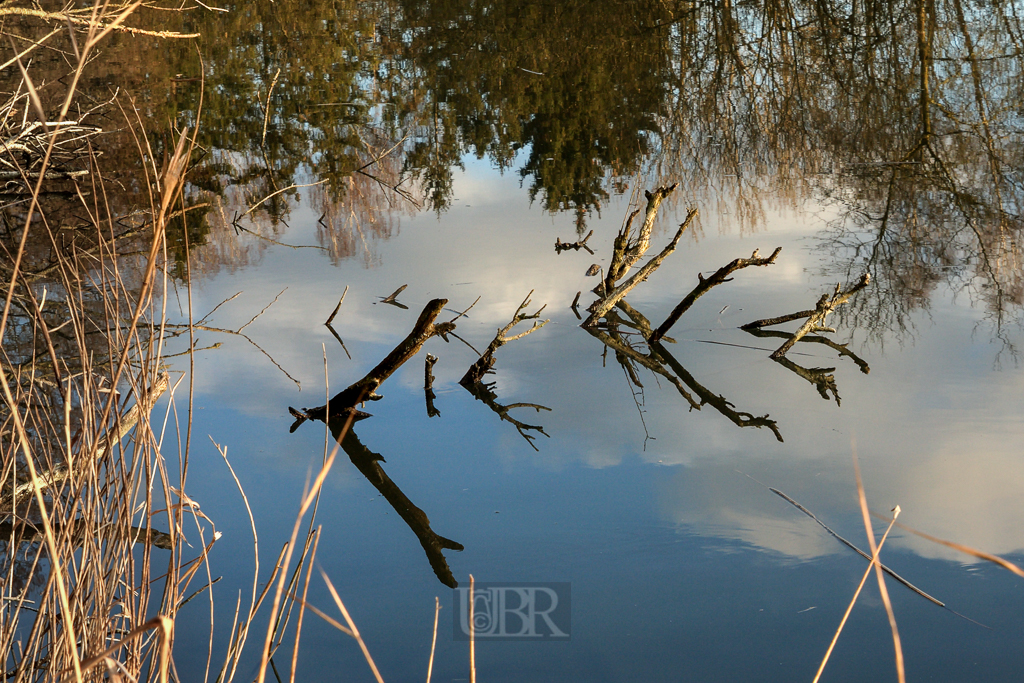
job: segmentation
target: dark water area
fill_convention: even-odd
[[[315,420],[294,426],[289,408],[313,408],[368,373],[405,338],[430,300],[448,299],[442,322],[480,300],[455,326],[460,339],[435,337],[387,379],[339,449],[315,517],[322,530],[316,561],[343,598],[387,682],[425,677],[436,595],[442,605],[433,680],[468,680],[468,644],[453,637],[452,585],[469,582],[571,583],[572,621],[569,642],[487,641],[476,644],[477,674],[485,681],[811,680],[868,563],[771,488],[799,502],[838,534],[867,550],[851,454],[856,452],[870,508],[937,537],[1024,562],[1024,377],[1021,361],[1024,128],[1024,7],[1015,2],[390,2],[302,3],[280,0],[158,16],[159,26],[203,35],[194,42],[115,35],[81,90],[98,103],[118,86],[134,99],[157,165],[175,140],[168,127],[199,129],[185,196],[191,209],[169,229],[173,279],[164,299],[173,322],[202,319],[193,371],[186,355],[169,359],[179,416],[195,386],[188,494],[222,535],[210,555],[215,605],[214,662],[223,658],[236,600],[251,591],[255,555],[246,505],[213,442],[225,446],[259,533],[260,587],[291,531],[305,485],[337,442],[330,426]],[[885,564],[946,607],[888,580],[910,680],[1006,680],[1024,672],[1024,581],[997,566],[895,527],[880,556]],[[588,332],[570,307],[579,291],[583,318],[600,278],[584,275],[593,263],[608,271],[617,232],[648,190],[676,183],[655,224],[648,258],[667,245],[692,206],[700,214],[658,271],[631,292],[611,323]],[[892,637],[876,581],[869,578],[822,680],[895,680]],[[812,308],[821,296],[868,274],[870,282],[829,318],[831,344],[799,342],[781,363],[769,356],[785,339],[739,329],[754,320]],[[307,614],[299,660],[300,678],[374,680],[355,641]],[[459,380],[530,292],[545,326],[498,349],[489,389],[473,394]],[[743,269],[699,299],[658,347],[647,343],[634,310],[656,327],[702,278],[736,259],[779,248],[774,264]],[[181,681],[203,678],[210,604],[198,599],[178,616],[174,659]],[[142,187],[124,126],[99,141],[124,188]],[[424,397],[425,354],[436,356],[432,403]],[[315,581],[308,601],[333,610],[329,590]],[[169,353],[188,351],[184,336],[170,341]],[[558,251],[555,238],[589,247]],[[348,287],[331,328],[323,325]],[[396,307],[382,300],[404,284]]]

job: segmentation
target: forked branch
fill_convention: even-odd
[[[691,208],[671,242],[658,254],[626,281],[589,307],[591,314],[581,325],[585,328],[592,328],[604,316],[624,297],[641,282],[647,279],[676,248],[683,234],[698,214],[697,208]]]
[[[835,330],[825,326],[826,319],[836,308],[844,303],[854,294],[867,286],[870,281],[870,275],[866,272],[858,282],[845,291],[842,291],[841,283],[837,283],[834,293],[830,296],[824,293],[817,303],[815,309],[802,326],[778,349],[771,354],[771,358],[776,359],[783,357],[802,337],[809,333],[816,332],[834,332]],[[785,315],[784,318],[793,319]]]
[[[644,221],[636,238],[632,240],[632,223],[640,210],[638,209],[631,213],[614,241],[612,257],[605,280],[605,291],[611,291],[615,289],[616,284],[645,253],[649,247],[651,235],[660,205],[664,199],[676,189],[678,182],[668,187],[657,188],[654,192],[645,191],[647,202]]]
[[[781,247],[777,247],[769,257],[763,258],[759,256],[759,251],[755,250],[749,259],[738,258],[719,269],[707,279],[698,273],[699,284],[676,306],[666,320],[649,337],[650,342],[655,343],[661,340],[669,330],[690,307],[702,296],[715,286],[731,280],[728,276],[735,271],[751,266],[766,266],[774,263],[781,251]]]
[[[480,381],[492,368],[495,362],[494,355],[497,349],[505,344],[522,338],[543,327],[549,320],[538,321],[541,312],[546,308],[546,304],[532,314],[525,313],[526,308],[531,304],[532,289],[519,306],[511,321],[506,325],[498,330],[494,338],[478,359],[467,371],[460,381],[464,387]],[[529,320],[534,320],[532,327],[520,333],[509,336],[514,327],[520,323]]]

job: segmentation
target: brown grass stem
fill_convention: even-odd
[[[872,570],[876,565],[878,561],[878,555],[893,525],[891,524],[876,547],[872,541],[872,546],[873,554],[870,562],[845,612],[821,663],[813,680],[813,683],[818,683],[843,629],[854,606]]]
[[[428,667],[426,679],[426,683],[430,683],[432,675],[435,653],[440,608],[439,598],[435,596],[435,611],[430,654],[428,662]]]

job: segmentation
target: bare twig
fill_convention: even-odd
[[[773,359],[784,356],[798,340],[808,333],[822,331],[835,332],[832,329],[824,326],[825,320],[836,308],[844,303],[855,293],[867,286],[870,281],[870,275],[866,272],[857,282],[844,292],[841,288],[841,283],[836,285],[835,291],[831,296],[824,294],[819,300],[813,313],[791,338],[770,355]]]
[[[581,325],[586,328],[594,327],[602,317],[608,313],[616,304],[620,300],[641,282],[647,279],[676,248],[684,232],[698,214],[697,208],[692,208],[670,243],[659,254],[653,258],[631,277],[588,308],[591,314]],[[609,278],[605,280],[606,288]]]
[[[737,270],[752,266],[766,266],[774,263],[781,251],[781,247],[777,247],[769,257],[765,258],[759,257],[759,253],[756,249],[749,259],[738,258],[719,269],[707,279],[698,273],[699,284],[676,306],[668,317],[652,334],[650,338],[650,342],[658,342],[688,309],[702,296],[715,286],[729,281],[728,275]]]
[[[522,338],[543,327],[549,320],[537,322],[541,312],[546,308],[546,304],[532,314],[525,314],[525,309],[531,304],[532,289],[518,307],[511,321],[506,325],[498,330],[495,336],[483,353],[467,371],[459,383],[465,385],[480,381],[491,369],[495,363],[494,355],[495,351],[505,344]],[[518,324],[528,320],[534,320],[533,326],[528,330],[512,336],[508,336],[512,329]]]
[[[324,324],[329,327],[339,311],[343,303],[345,297],[350,286],[346,285],[345,289],[337,305],[328,318]]]

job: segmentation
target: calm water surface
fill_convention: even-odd
[[[425,303],[440,296],[454,312],[480,301],[458,324],[457,335],[481,351],[529,293],[549,324],[498,351],[491,407],[457,383],[478,355],[460,341],[435,338],[384,385],[354,433],[438,534],[465,547],[443,553],[453,580],[571,582],[572,641],[480,643],[475,656],[481,681],[811,680],[866,563],[769,487],[798,500],[839,534],[866,548],[851,455],[857,453],[870,506],[934,535],[1022,561],[1024,506],[1024,378],[1020,365],[1021,35],[1017,3],[751,3],[739,8],[682,3],[333,3],[319,9],[278,1],[188,19],[204,33],[205,87],[200,137],[208,153],[192,178],[191,199],[211,205],[190,227],[193,317],[199,318],[236,293],[207,323],[236,330],[281,294],[245,332],[265,353],[238,336],[199,332],[189,493],[224,534],[212,553],[219,642],[226,642],[234,600],[252,581],[253,549],[245,505],[211,440],[225,447],[254,512],[263,576],[290,533],[303,487],[332,442],[322,423],[308,421],[291,434],[288,407],[312,407],[367,373],[408,333]],[[435,595],[443,602],[434,680],[467,680],[468,647],[452,639],[451,594],[407,523],[342,452],[327,480],[316,520],[323,528],[317,562],[338,588],[388,681],[420,680],[426,671]],[[947,605],[945,610],[890,581],[910,680],[1006,680],[1024,671],[1024,585],[1012,574],[896,528],[882,553],[888,566]],[[783,247],[776,265],[743,270],[705,296],[673,327],[669,375],[657,375],[581,328],[569,306],[578,291],[590,305],[590,264],[606,265],[633,192],[680,182],[662,209],[650,253],[666,244],[691,205],[700,209],[699,221],[657,273],[627,298],[656,325],[705,276],[735,258]],[[768,358],[780,339],[755,337],[737,328],[746,321],[811,308],[820,295],[869,272],[873,282],[832,320],[864,367],[824,344],[798,343],[787,367]],[[891,633],[873,579],[852,613],[824,680],[894,680]],[[305,679],[373,680],[354,641],[308,617],[299,666]],[[186,124],[196,117],[199,85],[184,79],[201,73],[194,50],[177,45],[144,76],[160,114]],[[201,675],[209,609],[197,600],[178,623],[177,667],[184,680]],[[437,356],[433,418],[423,397],[424,352]],[[181,282],[168,300],[171,317],[187,320],[187,292]],[[553,248],[590,232],[593,254]],[[644,340],[620,324],[621,342],[646,355]],[[345,347],[322,324],[348,286],[334,326]],[[232,224],[232,219],[275,190],[289,188]],[[399,308],[380,301],[403,284]],[[309,599],[326,609],[330,595],[320,588]],[[735,424],[767,415],[762,428]]]

